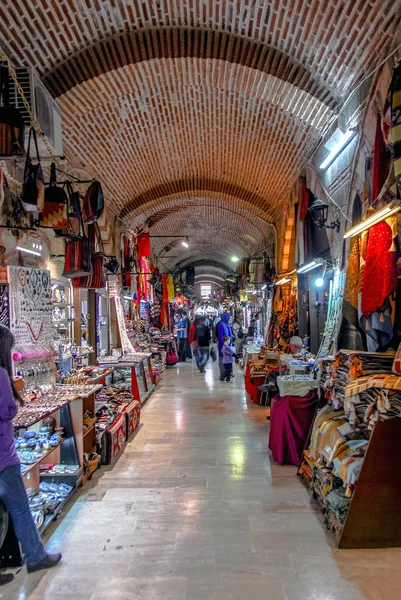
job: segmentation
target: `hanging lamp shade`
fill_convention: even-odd
[[[329,205],[319,198],[316,198],[312,205],[308,210],[310,212],[313,222],[321,229],[324,227],[327,221]]]

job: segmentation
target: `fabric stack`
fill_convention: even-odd
[[[333,402],[333,406],[336,408],[343,406],[346,394],[346,385],[359,377],[381,373],[391,373],[395,352],[381,353],[372,353],[359,351],[341,350],[338,354],[333,366],[333,384],[331,396]]]
[[[349,509],[351,498],[346,496],[346,492],[344,488],[340,487],[328,493],[327,498],[327,511],[326,518],[330,528],[335,529],[338,533],[340,528],[344,523]]]

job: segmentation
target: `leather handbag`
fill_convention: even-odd
[[[42,168],[40,163],[40,159],[37,141],[36,130],[32,127],[29,133],[27,152],[25,165],[21,200],[24,208],[28,212],[42,212],[44,201],[44,180]],[[30,157],[30,153],[31,139],[33,139],[35,144],[37,160],[37,164],[33,164]]]
[[[9,69],[5,66],[0,67],[0,102],[2,102],[0,109],[0,156],[24,155],[24,133],[25,125],[22,115],[18,109],[9,105]]]
[[[92,275],[93,271],[91,257],[89,240],[85,237],[77,240],[71,240],[66,242],[66,248],[64,270],[62,275],[67,278],[72,279],[83,277],[88,275]]]
[[[83,228],[83,223],[80,202],[80,197],[79,192],[74,192],[71,181],[67,180],[66,183],[68,198],[67,221],[67,226],[62,229],[56,229],[55,232],[56,236],[61,237],[69,238],[71,239],[84,237],[80,233]]]
[[[100,182],[94,180],[90,185],[86,192],[83,203],[83,219],[86,224],[91,224],[96,222],[100,217],[104,209],[104,198],[102,188]]]
[[[57,186],[56,169],[56,164],[52,162],[49,186],[46,188],[45,193],[43,209],[41,214],[40,223],[41,227],[47,227],[55,229],[66,229],[69,223],[67,217],[68,199],[66,193],[62,187]]]
[[[104,272],[104,251],[100,232],[96,223],[96,235],[98,243],[99,251],[92,254],[91,257],[91,261],[92,273],[88,275],[73,279],[72,284],[74,288],[91,289],[101,289],[106,286],[106,282]]]
[[[104,264],[104,255],[102,252],[98,252],[91,255],[92,274],[85,276],[72,279],[72,285],[74,288],[93,289],[103,289],[106,285],[103,266]]]

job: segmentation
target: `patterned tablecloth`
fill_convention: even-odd
[[[285,396],[287,395],[291,396],[304,397],[308,395],[311,390],[318,388],[319,384],[317,380],[311,379],[305,379],[304,377],[290,376],[279,376],[277,379],[278,388],[281,396]]]

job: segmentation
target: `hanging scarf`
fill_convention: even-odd
[[[367,319],[382,307],[387,296],[393,292],[397,286],[397,254],[395,246],[393,242],[394,238],[397,233],[397,218],[390,218],[370,228],[366,251],[364,273],[362,285],[362,296],[361,307],[362,313]]]
[[[391,87],[391,109],[392,133],[393,149],[394,171],[400,196],[401,194],[401,63],[394,71]]]
[[[372,201],[376,200],[387,178],[389,167],[387,157],[386,148],[382,131],[381,120],[381,116],[377,115],[376,128],[374,144],[373,161],[372,188]]]

